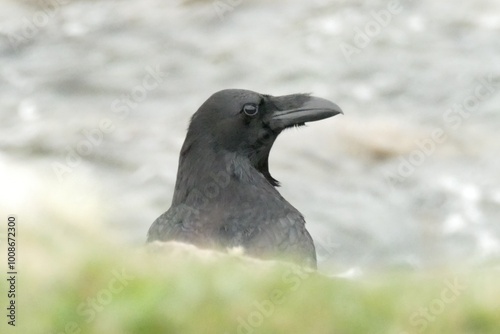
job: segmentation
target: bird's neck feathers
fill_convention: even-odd
[[[236,189],[240,192],[250,191],[255,187],[266,189],[269,194],[279,194],[275,187],[279,183],[269,175],[267,156],[255,166],[249,158],[238,154],[221,149],[209,142],[185,142],[181,151],[174,195],[173,204],[197,205],[200,200],[206,202],[225,194],[226,189]]]

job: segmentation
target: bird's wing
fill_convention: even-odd
[[[267,253],[273,253],[281,258],[301,263],[310,267],[316,267],[316,254],[314,244],[312,239],[305,227],[305,220],[300,214],[292,213],[275,220],[270,220],[259,224],[259,231],[252,240],[249,240],[248,249],[254,249],[258,255],[263,255]]]
[[[147,236],[147,242],[157,241],[165,241],[176,240],[189,242],[195,239],[200,229],[196,229],[196,224],[192,223],[198,221],[199,211],[186,205],[176,205],[178,206],[173,206],[167,211],[161,215],[154,221],[149,230]]]

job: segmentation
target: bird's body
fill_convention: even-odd
[[[148,232],[148,241],[165,241],[174,240],[187,242],[201,247],[221,249],[242,246],[248,255],[264,258],[277,258],[294,261],[311,267],[316,267],[316,255],[313,241],[305,227],[305,220],[298,210],[285,200],[275,188],[278,184],[268,171],[268,158],[271,147],[279,133],[285,128],[332,116],[341,112],[339,108],[331,102],[303,94],[273,97],[244,90],[225,90],[215,94],[205,102],[193,116],[180,156],[179,166],[173,200],[170,209],[155,220]]]

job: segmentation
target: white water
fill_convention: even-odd
[[[276,143],[271,156],[271,174],[282,182],[281,193],[304,214],[318,249],[322,268],[327,271],[385,266],[419,268],[425,266],[462,263],[485,263],[500,256],[500,133],[500,2],[484,0],[462,4],[452,1],[399,2],[391,15],[386,1],[271,1],[225,1],[235,7],[220,19],[212,1],[74,1],[44,1],[0,1],[0,151],[4,163],[29,167],[33,176],[42,179],[47,193],[54,187],[73,187],[75,180],[87,186],[72,189],[71,205],[97,201],[108,225],[133,244],[142,243],[151,222],[169,207],[176,175],[177,157],[190,116],[209,95],[222,88],[245,88],[272,95],[307,92],[333,100],[343,108],[346,115],[311,124],[307,128],[285,131]],[[6,178],[7,189],[30,189],[31,177]],[[156,69],[159,86],[145,90],[144,79]],[[86,152],[81,161],[73,160],[70,168],[66,160],[69,149]],[[70,169],[59,180],[53,168],[56,162]],[[47,206],[43,193],[27,206]],[[345,48],[358,46],[359,52],[346,59]],[[84,130],[94,135],[94,143],[89,146]],[[62,197],[56,206],[67,207],[70,199]],[[74,215],[86,215],[82,207],[76,205]],[[452,109],[457,104],[466,108]]]

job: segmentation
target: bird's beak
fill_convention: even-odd
[[[270,121],[270,125],[273,130],[282,130],[289,127],[297,125],[302,125],[307,122],[316,121],[334,116],[339,114],[343,114],[343,112],[337,104],[325,99],[317,97],[309,96],[301,105],[284,110],[278,110],[273,113]]]

